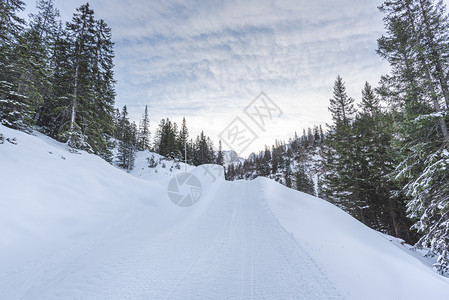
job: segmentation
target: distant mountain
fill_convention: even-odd
[[[238,154],[233,150],[223,150],[224,161],[224,165],[227,166],[231,164],[236,164],[245,162],[244,161],[244,159],[238,156]]]

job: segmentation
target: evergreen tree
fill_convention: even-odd
[[[257,175],[263,176],[267,176],[270,175],[270,170],[271,170],[270,166],[271,158],[271,152],[269,147],[265,145],[265,149],[264,151],[260,153],[260,155],[257,168]]]
[[[284,177],[285,177],[285,185],[290,188],[292,187],[292,182],[291,175],[292,177],[292,172],[290,164],[287,164],[287,165]]]
[[[137,140],[137,129],[135,123],[130,123],[128,116],[127,106],[125,105],[122,110],[119,121],[118,136],[119,141],[118,145],[117,156],[117,162],[119,166],[125,169],[129,172],[133,167],[134,163]]]
[[[439,254],[437,267],[441,273],[449,272],[449,208],[449,186],[447,178],[449,142],[448,125],[448,84],[447,71],[449,67],[449,59],[447,54],[449,49],[449,22],[442,1],[420,0],[397,0],[384,2],[380,9],[385,14],[384,21],[388,33],[378,40],[378,53],[390,62],[392,69],[392,75],[382,77],[382,94],[396,112],[396,117],[399,137],[396,141],[397,157],[399,163],[394,174],[395,181],[400,185],[405,185],[403,191],[410,199],[407,204],[408,216],[418,221],[412,226],[424,235],[417,244],[430,247],[433,252]]]
[[[55,97],[55,89],[56,91],[55,78],[58,73],[56,61],[57,43],[62,37],[62,26],[60,21],[58,21],[59,16],[59,12],[54,6],[54,0],[39,0],[37,3],[38,13],[29,15],[31,16],[29,34],[31,38],[31,52],[29,56],[33,61],[33,65],[38,66],[36,79],[38,82],[37,89],[42,98],[42,102],[34,119],[44,133],[54,138],[57,138],[61,110],[60,106],[65,105],[58,102],[59,98]],[[58,49],[66,53],[66,57],[68,56],[67,43],[62,48]]]
[[[296,185],[296,189],[303,192],[311,195],[315,195],[314,186],[313,182],[310,176],[306,171],[303,165],[299,165],[298,169],[295,175]]]
[[[187,163],[190,164],[194,165],[195,154],[194,143],[193,139],[191,137],[191,139],[187,141],[187,145],[186,149],[187,155]]]
[[[197,137],[194,146],[194,157],[193,161],[194,165],[198,166],[198,165],[215,163],[216,160],[215,155],[213,150],[213,146],[212,142],[209,137],[206,136],[203,131]]]
[[[365,83],[364,89],[362,91],[362,100],[360,106],[360,112],[357,116],[354,126],[356,141],[359,145],[360,152],[358,156],[357,164],[360,168],[359,176],[357,178],[357,184],[361,189],[360,196],[369,208],[365,217],[369,225],[373,228],[404,239],[409,242],[413,242],[413,237],[408,229],[411,224],[406,218],[404,197],[394,197],[392,192],[394,186],[389,179],[389,175],[393,172],[395,164],[392,145],[393,135],[393,123],[390,115],[382,112],[379,99],[369,84]]]
[[[28,99],[26,94],[22,89],[21,83],[25,80],[20,76],[24,75],[21,65],[26,59],[23,49],[27,49],[23,37],[21,37],[25,22],[24,20],[17,16],[17,12],[23,11],[25,3],[19,0],[12,0],[6,2],[2,1],[0,9],[0,110],[0,119],[2,124],[16,128],[23,128],[28,126],[31,122],[33,116],[32,105]]]
[[[181,153],[179,150],[178,144],[177,127],[176,123],[172,123],[168,118],[166,120],[162,119],[157,129],[155,134],[154,147],[157,153],[166,157],[175,158],[181,158]]]
[[[348,212],[360,220],[365,223],[365,213],[366,203],[361,202],[360,191],[353,179],[357,178],[359,169],[354,163],[356,159],[355,155],[360,152],[356,147],[352,125],[355,111],[354,106],[354,99],[347,96],[345,87],[341,77],[339,75],[334,84],[333,93],[333,97],[330,101],[330,105],[329,109],[332,114],[333,124],[329,127],[329,131],[325,140],[324,159],[323,163],[326,170],[324,177],[324,191],[327,199]]]
[[[161,119],[161,120],[159,123],[154,135],[153,147],[155,152],[159,154],[161,154],[163,148],[164,149],[165,148],[163,134],[163,130],[165,126],[165,119]]]
[[[140,151],[149,150],[150,148],[150,137],[149,122],[150,122],[148,114],[148,107],[146,104],[145,108],[139,128],[139,143],[138,141],[139,149]]]
[[[220,139],[219,141],[219,147],[217,155],[216,164],[220,165],[224,165],[224,158],[222,150],[222,143]]]
[[[183,117],[182,123],[178,135],[178,139],[177,143],[178,151],[184,156],[185,151],[186,149],[185,148],[188,143],[189,135],[188,129],[186,123],[185,117]]]
[[[94,152],[107,160],[111,157],[111,139],[114,131],[113,122],[113,118],[115,98],[115,83],[113,69],[113,61],[114,55],[113,45],[110,27],[102,20],[95,21],[94,60],[92,64],[91,75],[94,81],[90,84],[93,86],[93,101],[88,102],[88,108],[89,112],[87,126],[85,130],[88,140],[89,145],[92,147]]]
[[[0,45],[2,48],[6,46],[7,47],[14,43],[23,28],[25,21],[16,15],[18,11],[23,11],[25,6],[24,2],[20,0],[10,0],[8,1],[2,1],[0,9]]]
[[[89,8],[89,4],[86,4],[76,9],[77,11],[74,15],[71,23],[67,23],[67,30],[72,52],[71,56],[72,70],[74,70],[72,83],[73,89],[69,99],[70,119],[68,126],[61,134],[61,138],[67,138],[69,147],[92,150],[87,141],[85,130],[88,125],[89,120],[89,102],[93,97],[92,81],[94,81],[94,75],[91,71],[93,67],[91,63],[95,61],[95,28],[94,11]]]
[[[322,127],[320,124],[319,126],[320,139],[321,143],[324,139],[324,134],[322,128]]]
[[[319,142],[321,141],[321,137],[320,135],[318,126],[314,126],[313,130],[314,142]]]
[[[44,96],[44,103],[39,112],[38,125],[44,132],[52,137],[66,142],[66,137],[58,135],[63,133],[70,119],[70,109],[67,104],[68,104],[72,89],[73,75],[71,60],[70,43],[67,37],[67,33],[60,22],[59,22],[53,46],[51,48],[51,58],[50,62],[51,68],[51,75],[49,80],[50,88],[48,96]]]
[[[338,75],[334,84],[333,91],[333,98],[330,99],[330,103],[329,110],[332,114],[332,118],[335,124],[341,127],[341,130],[347,129],[355,113],[354,103],[354,99],[347,96],[346,92],[346,88],[344,84],[343,79]]]
[[[272,148],[271,165],[271,170],[272,174],[276,174],[278,171],[279,165],[282,159],[282,149],[276,148],[275,149],[274,144]]]
[[[113,134],[113,118],[115,95],[113,73],[113,61],[114,53],[111,38],[111,30],[103,20],[94,20],[94,13],[87,4],[80,6],[74,15],[71,23],[67,23],[67,44],[69,47],[65,50],[70,52],[68,57],[59,57],[61,76],[70,81],[65,83],[70,86],[70,90],[64,89],[62,94],[58,98],[62,100],[68,109],[64,114],[69,119],[63,120],[59,134],[60,139],[67,139],[69,146],[91,151],[105,158],[110,157],[111,138]]]
[[[235,170],[234,164],[230,163],[232,164],[229,164],[227,168],[227,172],[225,173],[226,177],[226,180],[230,180],[231,181],[236,179]]]
[[[59,12],[54,6],[53,0],[39,0],[37,4],[38,13],[30,15],[30,19],[29,27],[25,29],[19,38],[18,48],[16,49],[17,63],[20,67],[19,69],[20,77],[18,81],[20,93],[26,95],[29,109],[27,113],[30,116],[29,125],[39,124],[46,133],[45,125],[40,122],[41,117],[43,114],[43,105],[52,101],[51,94],[52,89],[51,80],[53,72],[51,63],[52,57],[51,49],[54,45],[55,39],[57,33]]]
[[[16,43],[13,48],[13,53],[11,56],[14,60],[9,67],[14,70],[12,78],[13,85],[11,91],[11,97],[3,103],[10,108],[9,114],[5,114],[6,118],[10,120],[14,127],[21,128],[30,127],[35,124],[35,117],[39,109],[43,102],[43,98],[39,86],[41,82],[46,83],[46,73],[44,57],[39,54],[43,52],[42,45],[34,41],[37,37],[35,32],[31,30],[25,30],[18,38]],[[6,107],[6,111],[8,111],[8,107]]]

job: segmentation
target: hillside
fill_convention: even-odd
[[[439,276],[432,269],[409,253],[399,242],[368,228],[338,208],[321,199],[293,190],[264,177],[253,180],[225,181],[221,166],[209,165],[187,169],[201,182],[201,193],[197,203],[187,208],[174,205],[166,192],[172,175],[184,172],[184,165],[170,162],[149,168],[147,158],[156,154],[139,152],[134,170],[129,174],[109,164],[98,157],[82,151],[72,152],[67,150],[67,146],[39,134],[29,135],[0,125],[0,133],[3,137],[0,146],[0,299],[290,299],[294,298],[307,299],[449,299],[449,279]]]

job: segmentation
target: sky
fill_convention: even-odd
[[[126,0],[91,0],[90,4],[97,19],[104,19],[111,28],[115,49],[116,107],[127,105],[131,120],[140,121],[145,105],[149,106],[152,133],[162,118],[169,118],[179,125],[185,116],[191,137],[195,137],[202,130],[218,145],[219,138],[224,141],[223,149],[232,148],[244,157],[274,143],[276,139],[285,141],[304,128],[331,123],[331,116],[327,108],[331,97],[333,84],[337,75],[341,75],[346,84],[348,95],[360,101],[362,85],[367,81],[376,86],[381,75],[389,72],[389,65],[376,54],[377,40],[384,32],[382,15],[377,9],[382,0],[240,0],[236,1],[186,0],[182,1]],[[78,0],[55,0],[55,5],[60,11],[62,20],[69,21],[77,8],[86,2]],[[35,0],[26,0],[26,13],[33,12]],[[245,136],[236,134],[244,131],[250,135]]]

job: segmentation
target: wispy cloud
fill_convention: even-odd
[[[327,109],[334,79],[339,73],[346,82],[349,94],[357,99],[366,79],[376,85],[380,75],[388,72],[388,67],[375,53],[377,39],[383,32],[382,16],[375,8],[382,2],[378,0],[353,1],[349,0],[326,1],[322,0],[309,1],[305,0],[279,1],[266,0],[212,1],[189,0],[185,1],[107,0],[92,0],[91,4],[98,18],[103,18],[112,27],[116,53],[117,106],[128,105],[134,119],[139,119],[145,104],[150,105],[153,128],[162,117],[170,117],[178,121],[185,115],[192,131],[204,129],[213,139],[239,114],[248,103],[262,91],[266,92],[285,112],[282,119],[272,125],[250,150],[256,150],[266,143],[271,144],[275,138],[286,139],[296,131],[301,131],[303,127],[330,122],[330,116]],[[56,0],[56,6],[61,9],[63,18],[67,19],[83,1],[70,1]]]

